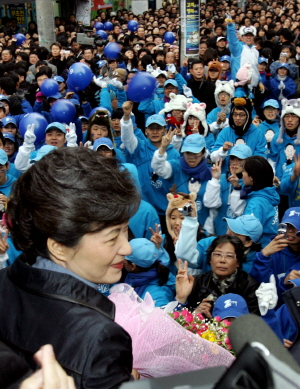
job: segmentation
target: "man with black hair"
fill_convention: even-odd
[[[7,96],[13,95],[16,91],[16,84],[12,78],[8,77],[2,77],[0,80],[0,94]]]
[[[37,48],[36,53],[40,61],[46,61],[48,67],[49,66],[52,70],[52,72],[54,76],[57,75],[57,67],[54,65],[53,65],[47,61],[49,54],[48,48],[41,46]],[[31,72],[34,76],[37,72],[37,70],[34,64],[29,67],[29,72]]]

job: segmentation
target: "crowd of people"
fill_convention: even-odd
[[[178,2],[174,0],[161,8],[138,15],[124,9],[116,12],[100,11],[87,27],[73,15],[67,19],[55,17],[56,40],[48,50],[40,41],[36,22],[30,21],[27,31],[20,30],[15,19],[3,18],[0,30],[0,210],[2,218],[0,248],[0,340],[5,354],[8,347],[28,364],[17,376],[7,374],[6,380],[24,381],[21,389],[45,387],[49,371],[68,388],[114,388],[131,379],[154,377],[219,365],[230,366],[233,356],[216,345],[212,349],[183,328],[179,329],[163,309],[171,303],[174,311],[186,309],[210,319],[217,315],[232,320],[248,312],[261,316],[300,363],[300,356],[297,350],[299,317],[290,314],[289,308],[300,291],[300,161],[300,108],[299,85],[300,45],[300,3],[289,1],[248,1],[244,9],[239,8],[237,0],[200,2],[200,29],[185,37],[200,54],[179,58],[184,30]],[[156,88],[152,96],[131,101],[128,97],[133,77],[147,73],[156,79]],[[69,69],[78,62],[87,64],[94,78],[84,90],[74,90],[68,81]],[[75,106],[76,116],[71,122],[56,121],[52,110],[56,103],[65,99]],[[37,140],[36,123],[28,123],[23,133],[20,128],[23,119],[35,111],[48,121],[42,141]],[[41,86],[48,78],[58,82],[59,91],[44,97]],[[116,42],[121,50],[116,58],[106,58],[105,49],[110,42]],[[106,38],[97,33],[95,24],[111,22]],[[78,43],[78,32],[94,40],[94,45]],[[26,39],[20,46],[14,34],[23,31]],[[167,32],[173,32],[174,41],[171,45],[164,39]],[[39,375],[30,376],[37,362],[40,366]],[[135,31],[128,27],[131,20],[139,22]],[[190,343],[188,350],[178,341],[179,337]]]

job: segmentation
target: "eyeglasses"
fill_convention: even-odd
[[[298,116],[293,114],[287,114],[283,117],[289,119],[294,119],[292,120],[298,119]]]
[[[242,114],[234,113],[233,116],[235,118],[240,117],[241,119],[245,119],[247,115],[246,114]]]
[[[148,130],[155,131],[159,131],[164,130],[164,127],[160,126],[152,126],[154,127],[151,126],[147,128]]]
[[[236,254],[228,253],[224,254],[219,252],[212,252],[212,257],[215,259],[220,259],[218,260],[225,258],[225,259],[232,260],[236,258]]]
[[[219,96],[225,96],[223,97],[228,96],[229,96],[229,94],[225,92],[221,92],[220,91]]]

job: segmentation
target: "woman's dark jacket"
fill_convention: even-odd
[[[258,305],[258,301],[255,292],[260,284],[255,281],[249,274],[242,270],[238,269],[235,279],[230,287],[226,291],[226,293],[233,293],[241,295],[246,301],[248,306],[249,312],[260,315]],[[218,297],[222,295],[222,293],[214,282],[212,276],[212,270],[203,274],[195,276],[193,288],[191,293],[188,298],[188,308],[194,310],[201,302],[205,298],[209,296],[212,292],[216,293]]]
[[[11,266],[0,271],[0,339],[20,356],[24,358],[31,368],[36,369],[32,358],[42,345],[52,344],[58,361],[68,374],[74,377],[76,388],[117,388],[122,382],[130,380],[132,367],[132,353],[131,338],[119,325],[114,322],[115,306],[110,300],[91,287],[71,276],[51,271],[31,267],[21,261],[19,257]]]

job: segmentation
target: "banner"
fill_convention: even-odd
[[[82,22],[84,26],[89,26],[91,18],[90,19],[91,11],[91,0],[80,0],[77,2],[76,15],[76,20]]]
[[[200,34],[200,30],[199,25],[200,27],[199,6],[199,0],[190,1],[186,0],[185,28],[185,55],[199,55]]]
[[[23,4],[19,4],[15,5],[9,5],[9,8],[10,14],[12,18],[16,18],[18,26],[25,28],[26,27],[25,12],[25,5]]]
[[[91,0],[91,9],[96,11],[101,9],[112,8],[112,0]]]

